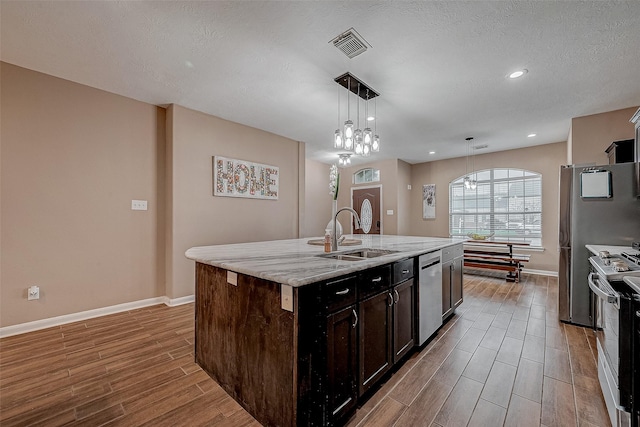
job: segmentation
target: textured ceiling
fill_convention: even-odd
[[[465,136],[474,136],[478,145],[489,145],[482,153],[567,140],[570,118],[640,105],[640,6],[638,1],[621,2],[499,1],[358,2],[124,1],[1,1],[1,60],[13,64],[157,105],[177,104],[307,143],[307,157],[329,163],[338,157],[330,144],[337,125],[338,86],[332,79],[349,70],[381,94],[377,101],[378,127],[383,149],[370,159],[398,158],[413,163],[466,155]],[[373,47],[350,60],[328,41],[353,26]],[[530,71],[522,79],[510,80],[505,75],[523,67]]]

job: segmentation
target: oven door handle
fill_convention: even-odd
[[[593,280],[598,278],[597,274],[593,273],[589,273],[588,280],[589,287],[599,298],[603,299],[607,303],[615,304],[619,301],[617,295],[613,295],[603,291]]]

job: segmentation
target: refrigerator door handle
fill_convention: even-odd
[[[598,297],[608,303],[613,304],[618,304],[618,294],[613,295],[609,293],[602,290],[594,281],[594,279],[597,280],[598,278],[597,274],[593,273],[589,273],[588,279],[589,287]]]

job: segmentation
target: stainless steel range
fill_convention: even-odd
[[[619,255],[607,256],[594,256],[589,259],[593,271],[589,274],[588,285],[597,297],[596,320],[596,327],[598,358],[598,376],[611,421],[613,426],[632,426],[631,412],[633,408],[633,334],[635,313],[634,303],[640,296],[624,282],[623,277],[640,276],[640,253],[631,249]]]

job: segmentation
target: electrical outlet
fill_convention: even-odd
[[[38,286],[30,286],[28,289],[28,300],[38,300],[40,295],[39,291],[40,291]]]
[[[146,211],[147,209],[147,201],[145,200],[132,200],[131,205],[131,209],[134,210],[142,210]]]

